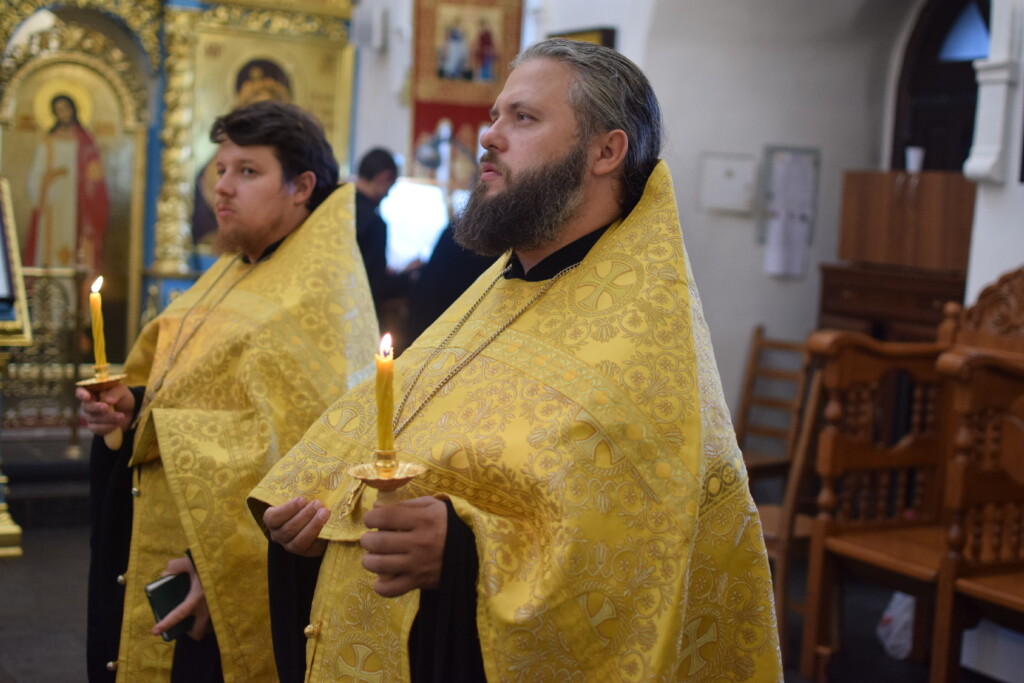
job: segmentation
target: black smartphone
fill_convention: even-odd
[[[152,582],[145,586],[145,592],[149,600],[156,622],[160,621],[183,601],[187,595],[190,587],[190,580],[188,572],[164,576]],[[171,641],[186,633],[191,629],[194,622],[194,617],[190,615],[160,635],[166,641]]]

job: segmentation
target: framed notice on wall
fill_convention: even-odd
[[[766,274],[783,277],[803,277],[808,247],[811,242],[815,220],[820,166],[820,152],[816,149],[769,146],[765,148],[765,166],[761,203],[760,240],[765,245],[764,268]]]

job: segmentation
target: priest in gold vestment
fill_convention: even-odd
[[[89,671],[92,681],[116,677],[120,681],[188,680],[265,681],[274,678],[267,595],[266,539],[246,509],[245,495],[333,400],[370,373],[378,326],[355,239],[353,186],[337,187],[338,167],[320,124],[295,106],[263,101],[232,112],[216,121],[211,137],[216,142],[218,238],[227,252],[191,287],[145,328],[126,362],[126,384],[95,399],[83,393],[83,408],[97,434],[135,425],[117,453],[104,449],[98,438],[93,454],[93,559],[90,574]],[[167,573],[189,573],[192,589],[185,603],[156,626],[143,586]],[[195,619],[188,633],[168,643],[158,635],[188,615]]]
[[[659,155],[661,123],[658,103],[640,69],[616,52],[593,45],[551,39],[522,52],[492,110],[492,126],[482,137],[481,180],[454,230],[462,245],[502,257],[395,362],[395,441],[400,459],[424,465],[426,473],[405,485],[405,500],[384,505],[345,470],[372,457],[377,435],[374,385],[366,382],[333,405],[251,494],[250,504],[274,540],[298,555],[322,556],[306,633],[306,680],[468,681],[782,681],[771,580],[758,518],[730,420],[681,233],[671,177]]]

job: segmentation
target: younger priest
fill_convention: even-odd
[[[266,681],[274,678],[267,594],[266,539],[245,508],[245,495],[335,398],[371,372],[377,325],[355,238],[352,186],[337,188],[338,166],[320,124],[296,106],[266,101],[240,108],[216,120],[210,138],[220,146],[215,157],[217,240],[225,254],[191,287],[145,328],[126,361],[127,382],[96,397],[79,389],[85,415],[96,434],[129,428],[124,447],[112,453],[96,438],[91,461],[93,524],[89,606],[88,659],[90,680]],[[143,588],[162,574],[188,573],[192,588],[182,605],[156,625]],[[195,618],[193,627],[176,641],[166,642],[159,635],[189,615]]]

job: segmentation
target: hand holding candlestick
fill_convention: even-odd
[[[90,308],[92,323],[92,331],[95,362],[93,379],[79,381],[77,385],[88,390],[94,398],[98,398],[101,393],[111,388],[123,380],[127,376],[122,374],[114,375],[109,374],[109,365],[106,358],[103,323],[101,289],[103,282],[103,277],[99,276],[92,286],[90,296]],[[103,436],[104,441],[111,450],[118,450],[123,442],[123,432],[119,427]]]

